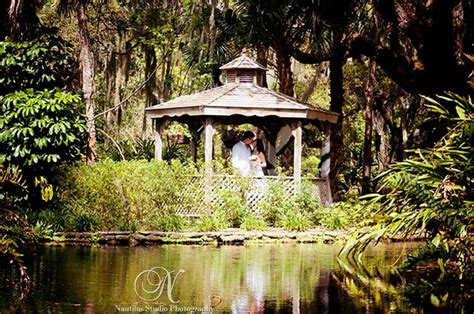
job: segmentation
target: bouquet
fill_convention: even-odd
[[[249,157],[249,160],[252,161],[257,161],[259,159],[257,155],[253,155]]]

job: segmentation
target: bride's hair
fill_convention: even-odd
[[[258,152],[261,152],[265,154],[265,148],[263,142],[260,138],[257,138],[256,141],[256,147]]]

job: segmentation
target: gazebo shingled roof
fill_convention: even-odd
[[[235,124],[251,123],[263,130],[267,141],[267,158],[274,163],[276,158],[276,144],[277,134],[285,127],[290,130],[295,140],[294,151],[294,176],[298,181],[301,176],[302,128],[303,124],[314,124],[326,135],[321,154],[329,154],[329,125],[336,122],[339,114],[326,110],[317,108],[309,104],[300,102],[294,98],[274,91],[263,86],[266,73],[266,68],[249,58],[244,52],[241,56],[220,67],[224,71],[226,80],[225,85],[189,95],[181,96],[166,102],[145,109],[146,116],[153,120],[155,128],[155,158],[162,159],[162,140],[161,135],[167,121],[174,120],[186,123],[195,130],[204,130],[205,163],[212,161],[213,137],[216,123]],[[321,170],[321,176],[326,177],[329,171],[329,159],[325,157]]]
[[[318,120],[336,123],[338,115],[329,111],[315,108],[310,105],[302,103],[291,97],[251,83],[229,83],[222,86],[201,92],[176,98],[165,103],[146,108],[147,116],[153,119],[167,117],[178,117],[183,115],[194,116],[228,116],[232,115],[255,116],[261,117],[270,116],[276,116],[282,118],[288,118]]]

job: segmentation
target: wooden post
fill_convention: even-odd
[[[205,172],[205,197],[204,201],[208,205],[208,209],[210,212],[210,205],[212,198],[212,174],[213,170],[212,166],[213,154],[213,136],[215,131],[212,118],[206,118],[204,125],[204,130],[205,134],[204,138]]]
[[[301,175],[302,141],[302,124],[301,120],[291,124],[292,130],[292,134],[294,138],[294,176],[296,187],[296,189],[299,193],[300,187],[301,179]]]
[[[205,120],[205,138],[204,149],[206,169],[208,168],[213,159],[213,137],[215,130],[213,124],[213,120],[209,118]],[[212,167],[210,170],[212,171]]]
[[[154,119],[154,135],[155,143],[154,154],[154,158],[157,160],[162,160],[163,150],[162,132],[163,132],[165,125],[165,120],[159,119]]]

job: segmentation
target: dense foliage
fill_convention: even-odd
[[[360,234],[356,240],[349,243],[345,250],[360,253],[373,240],[380,241],[384,236],[401,237],[406,239],[423,233],[429,240],[426,246],[408,260],[411,267],[432,260],[438,267],[439,275],[437,282],[448,282],[448,287],[453,277],[462,285],[458,286],[462,298],[467,283],[472,279],[474,258],[472,240],[474,215],[472,187],[474,172],[472,142],[474,130],[474,106],[471,100],[452,94],[448,94],[434,99],[429,99],[428,108],[431,114],[431,118],[447,126],[448,130],[445,136],[431,149],[422,149],[412,150],[409,158],[392,166],[380,176],[381,182],[379,193],[374,199],[382,204],[380,212],[385,218],[382,224],[376,227],[374,231]],[[433,291],[433,287],[427,291],[428,295]]]
[[[50,30],[44,30],[40,37],[27,41],[19,42],[7,40],[0,43],[0,161],[5,164],[20,166],[27,185],[32,189],[37,184],[46,184],[53,179],[55,169],[59,165],[72,162],[79,159],[82,153],[84,142],[84,119],[80,112],[82,111],[81,98],[78,94],[60,89],[68,86],[73,81],[75,64],[71,55],[69,46]]]
[[[78,112],[80,101],[79,95],[57,90],[36,91],[32,89],[14,92],[0,97],[0,143],[1,150],[0,157],[2,161],[22,167],[28,175],[45,176],[50,176],[52,169],[55,165],[76,160],[81,156],[82,136],[84,129],[84,119]]]
[[[226,184],[216,188],[211,194],[213,201],[206,205],[204,182],[195,166],[174,161],[169,164],[164,162],[137,160],[116,162],[109,160],[92,165],[79,165],[68,170],[60,177],[56,193],[58,197],[48,210],[25,212],[30,222],[44,230],[57,231],[74,230],[78,231],[101,230],[159,230],[166,231],[189,230],[218,230],[230,227],[239,227],[247,229],[259,229],[269,226],[280,227],[290,230],[304,230],[318,226],[336,229],[346,229],[352,227],[357,223],[365,220],[371,208],[356,204],[352,206],[337,206],[331,209],[321,206],[317,197],[311,192],[312,188],[309,182],[303,181],[302,192],[298,195],[294,195],[284,189],[282,181],[256,182],[247,178],[233,178],[233,184]],[[255,193],[261,193],[264,197],[258,204],[260,212],[251,211],[247,201],[256,196]],[[177,214],[178,209],[202,214],[199,218],[187,218]]]
[[[0,94],[5,95],[14,92],[32,88],[36,90],[50,89],[67,86],[73,82],[74,78],[76,65],[71,53],[71,47],[50,29],[42,29],[37,38],[27,41],[16,42],[9,39],[0,42]]]
[[[18,284],[20,293],[20,298],[23,298],[28,292],[30,288],[30,280],[22,260],[22,255],[18,249],[19,242],[30,241],[34,238],[34,234],[28,223],[16,213],[9,209],[12,197],[21,197],[25,194],[26,188],[20,172],[18,168],[5,167],[0,162],[0,254],[6,257],[11,264],[18,268],[20,274]]]

